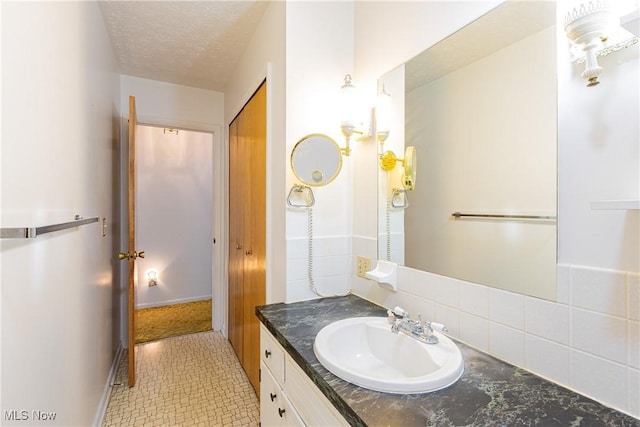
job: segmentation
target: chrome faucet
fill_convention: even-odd
[[[423,322],[419,313],[417,320],[412,320],[408,312],[399,307],[395,307],[393,311],[391,310],[387,310],[388,320],[391,325],[391,331],[394,333],[402,332],[407,335],[421,342],[428,344],[437,344],[439,341],[437,337],[434,333],[434,329],[438,330],[442,332],[447,332],[446,328],[443,324],[426,321]]]

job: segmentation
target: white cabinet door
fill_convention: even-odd
[[[282,417],[282,421],[281,426],[286,427],[305,427],[305,424],[296,410],[287,397],[286,393],[282,393],[281,407],[278,408],[278,414]]]
[[[282,391],[280,387],[269,370],[263,362],[261,362],[260,387],[260,418],[262,427],[266,427],[281,426],[281,418],[278,414],[278,409]]]
[[[260,406],[260,419],[262,427],[297,427],[304,426],[304,424],[270,371],[264,362],[261,362]]]

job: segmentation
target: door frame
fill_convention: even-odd
[[[226,300],[227,296],[226,281],[227,272],[225,243],[228,237],[225,225],[227,220],[226,179],[226,155],[223,125],[184,121],[145,116],[144,114],[138,114],[137,124],[158,127],[168,127],[199,132],[211,133],[213,137],[212,158],[212,177],[213,181],[212,210],[212,230],[216,243],[212,245],[212,330],[221,331],[226,327]],[[123,202],[127,200],[126,190],[128,185],[127,169],[128,149],[127,117],[123,116],[122,139],[120,154],[121,176],[120,197]],[[127,307],[128,299],[126,294],[127,278],[126,269],[122,268],[120,272],[120,281],[122,292],[120,319],[121,323],[120,334],[122,342],[126,343],[128,339],[128,311]],[[128,214],[124,203],[120,213],[121,232],[120,236],[121,244],[126,244],[127,238]]]

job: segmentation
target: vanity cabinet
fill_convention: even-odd
[[[261,324],[260,331],[261,369],[260,404],[260,418],[262,427],[281,426],[349,426],[347,422],[320,391],[265,327]]]

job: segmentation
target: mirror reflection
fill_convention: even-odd
[[[381,78],[378,86],[391,97],[389,131],[380,139],[380,158],[388,151],[404,153],[404,146],[414,146],[420,161],[420,172],[415,179],[415,188],[407,194],[410,204],[405,207],[395,208],[394,189],[401,188],[403,170],[398,166],[389,171],[379,168],[379,257],[417,269],[547,299],[555,299],[556,264],[556,141],[557,125],[555,4],[551,2],[505,2],[485,15]]]
[[[325,135],[319,134],[312,134],[304,137],[295,145],[291,155],[291,166],[295,176],[299,180],[303,183],[310,186],[320,186],[328,184],[338,176],[342,166],[342,155],[339,147],[333,139]]]

